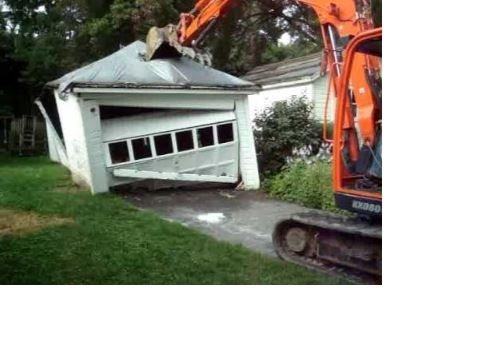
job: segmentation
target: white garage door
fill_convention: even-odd
[[[121,178],[175,180],[234,183],[238,181],[239,173],[239,151],[237,129],[237,123],[233,112],[184,111],[175,113],[170,112],[136,117],[113,119],[101,122],[105,147],[107,165],[113,176]]]

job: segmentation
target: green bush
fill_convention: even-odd
[[[303,161],[297,161],[286,167],[278,174],[269,179],[264,182],[264,187],[268,194],[279,199],[303,205],[307,207],[314,208],[341,213],[342,211],[335,206],[332,187],[332,181],[331,164],[323,161],[315,161],[309,164]]]
[[[302,149],[308,155],[315,153],[319,148],[321,142],[322,126],[319,121],[314,118],[313,113],[313,105],[304,97],[293,97],[289,100],[276,102],[272,107],[266,109],[254,119],[255,127],[254,133],[256,142],[256,146],[260,171],[263,177],[270,177],[279,172],[287,163],[288,158],[292,156],[294,151]]]

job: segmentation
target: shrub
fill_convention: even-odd
[[[283,200],[300,204],[311,208],[315,208],[339,213],[343,212],[335,206],[332,187],[331,163],[317,160],[309,164],[303,161],[297,161],[284,168],[280,173],[265,181],[264,186],[267,192],[272,196]]]
[[[287,163],[287,159],[292,156],[295,150],[302,150],[310,155],[318,150],[321,142],[322,126],[319,120],[316,120],[313,115],[313,105],[304,97],[293,97],[289,100],[276,102],[272,107],[266,109],[253,120],[256,128],[254,132],[259,165],[262,176],[267,177],[271,176],[279,172]]]

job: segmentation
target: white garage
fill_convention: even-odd
[[[138,41],[109,56],[48,84],[48,89],[37,103],[47,122],[50,158],[69,168],[75,181],[90,187],[93,193],[107,192],[111,187],[145,180],[195,182],[242,183],[245,189],[258,189],[259,179],[252,129],[250,121],[247,97],[258,90],[253,84],[185,58],[158,59],[147,62],[143,58],[145,44]],[[56,102],[47,100],[53,95]]]

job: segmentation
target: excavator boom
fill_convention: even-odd
[[[167,48],[166,44],[176,50],[181,54],[195,57],[194,53],[182,48],[189,47],[196,48],[216,21],[236,5],[236,0],[198,0],[194,8],[188,13],[181,13],[178,25],[169,25],[163,28],[152,27],[147,38],[148,49],[147,54],[147,60],[173,55],[171,49]],[[364,30],[373,29],[373,22],[371,12],[370,0],[296,0],[296,2],[308,6],[314,10],[322,27],[322,35],[326,50],[335,51],[334,40],[334,30],[340,38],[352,37]],[[336,61],[334,54],[331,61]]]

